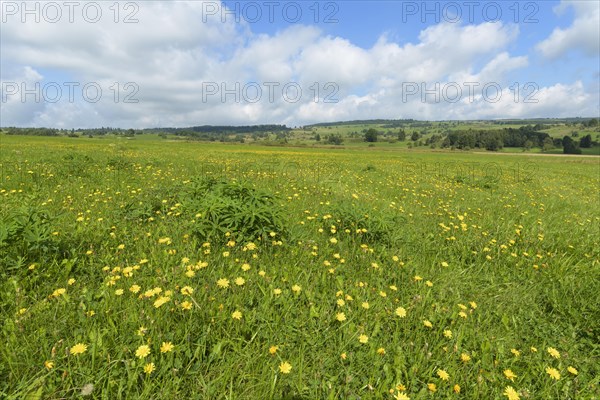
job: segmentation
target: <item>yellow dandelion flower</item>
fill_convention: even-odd
[[[365,309],[369,309],[370,306],[368,302],[362,302],[361,307]]]
[[[217,286],[221,288],[228,288],[229,286],[229,280],[225,278],[222,278],[217,281]]]
[[[401,318],[407,317],[406,316],[407,314],[406,309],[402,307],[398,307],[395,311],[395,315]]]
[[[279,347],[276,345],[274,345],[269,348],[269,353],[272,355],[276,354],[277,350],[278,352]]]
[[[188,301],[183,301],[182,303],[181,301],[180,307],[184,310],[188,310],[192,309],[192,303]]]
[[[150,349],[148,345],[142,345],[138,347],[135,353],[136,357],[137,357],[140,359],[142,359],[146,357],[151,353]]]
[[[244,278],[240,277],[239,277],[235,279],[234,283],[238,286],[243,286],[245,283],[246,282]]]
[[[49,360],[48,360],[44,362],[44,367],[48,370],[50,370],[54,368],[54,362]]]
[[[503,373],[508,380],[514,381],[514,379],[518,376],[514,374],[512,370],[508,369],[507,369],[503,371]]]
[[[241,320],[242,318],[242,313],[239,311],[237,310],[232,313],[232,318],[237,320]]]
[[[571,366],[570,365],[567,369],[568,372],[574,375],[578,375],[578,370]]]
[[[558,380],[560,379],[560,374],[558,370],[554,368],[548,367],[546,369],[547,374],[553,379]]]
[[[424,319],[423,324],[426,327],[431,328],[433,327],[432,323],[428,320],[425,320]]]
[[[558,359],[560,358],[560,354],[556,349],[552,347],[548,347],[547,350],[548,353],[554,358]]]
[[[519,350],[513,348],[512,350],[511,348],[511,352],[515,357],[519,357],[521,353],[520,352]]]
[[[87,346],[86,344],[78,343],[77,344],[70,348],[70,354],[75,355],[81,354],[87,351]]]
[[[300,293],[302,289],[301,286],[297,285],[293,285],[292,287],[292,291],[296,293],[296,294]]]
[[[432,391],[430,392],[435,393],[437,390],[437,388],[435,384],[433,383],[428,383],[427,386],[429,391]]]
[[[170,301],[170,297],[164,296],[160,296],[153,304],[155,308],[159,308],[160,307],[166,303]]]
[[[277,296],[281,294],[282,292],[283,291],[279,288],[276,288],[273,290],[273,294]]]
[[[453,336],[453,334],[451,330],[445,330],[444,329],[443,334],[446,338],[452,338]]]
[[[153,363],[147,363],[144,367],[144,373],[148,374],[148,375],[152,373],[155,369],[155,364]]]
[[[449,378],[450,377],[448,373],[444,370],[441,369],[437,371],[437,374],[442,380],[447,381]]]
[[[382,356],[386,354],[386,352],[384,348],[382,347],[381,347],[377,349],[377,354],[382,355]]]
[[[396,400],[410,400],[410,397],[404,393],[400,392],[399,393],[398,392],[394,398]]]
[[[453,387],[454,394],[455,393],[459,394],[461,390],[461,389],[460,385],[456,384]]]
[[[340,356],[342,360],[346,360],[347,358],[347,354],[345,353],[341,353],[341,354]]]
[[[446,261],[442,261],[444,262],[441,262],[441,266],[444,267],[448,267],[449,265]]]
[[[123,289],[117,289],[116,291],[115,289],[115,294],[116,296],[120,296],[123,295],[124,291]]]
[[[346,320],[346,317],[344,313],[342,312],[336,314],[336,319],[337,321],[342,322]]]
[[[530,348],[531,353],[532,352],[537,352],[537,348],[532,346]]]
[[[460,357],[461,357],[461,361],[465,363],[469,362],[471,359],[471,358],[468,354],[464,353],[462,353]]]
[[[503,394],[509,399],[507,400],[520,400],[520,396],[519,395],[513,387],[509,386],[507,386]]]
[[[188,286],[184,286],[180,291],[182,295],[188,296],[192,294],[193,294],[194,290],[192,287]]]
[[[367,343],[369,338],[368,337],[367,335],[363,334],[362,333],[359,337],[359,342],[365,344]]]
[[[280,364],[279,367],[280,372],[284,374],[288,374],[290,373],[292,369],[292,365],[289,362],[285,361]]]
[[[160,352],[163,353],[171,352],[174,348],[174,345],[170,342],[162,342],[160,349]]]

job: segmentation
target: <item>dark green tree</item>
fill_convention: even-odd
[[[565,136],[562,141],[563,147],[563,153],[566,154],[581,154],[581,149],[577,146],[575,141],[569,136]]]
[[[542,149],[543,152],[546,152],[554,148],[554,146],[553,139],[550,137],[546,137],[543,142]]]
[[[588,134],[580,139],[580,141],[579,146],[582,148],[591,148],[592,146],[592,138],[590,134]]]
[[[371,128],[367,130],[364,135],[364,140],[367,142],[377,142],[378,138],[378,132],[376,129],[372,128]]]
[[[336,134],[332,134],[327,137],[327,143],[330,144],[337,145],[341,145],[343,142],[343,140],[341,136]]]

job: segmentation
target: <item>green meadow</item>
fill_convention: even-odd
[[[332,149],[173,141],[142,134],[134,139],[0,136],[0,398],[13,399],[511,399],[599,399],[600,395],[600,157],[501,155],[377,144]]]

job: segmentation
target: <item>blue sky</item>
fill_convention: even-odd
[[[325,1],[316,6],[314,1],[302,1],[292,2],[301,6],[302,17],[298,23],[315,24],[327,35],[342,37],[363,48],[371,48],[382,34],[386,34],[393,40],[400,43],[417,42],[420,32],[427,27],[446,21],[455,21],[454,10],[460,10],[462,18],[455,23],[466,25],[470,23],[479,24],[489,21],[498,21],[517,24],[520,30],[519,40],[511,44],[511,53],[519,55],[527,55],[534,46],[549,36],[555,28],[568,28],[575,16],[574,9],[570,7],[559,13],[552,11],[560,5],[560,1],[498,1],[494,2],[468,1],[438,1],[432,2],[391,0],[387,1]],[[591,81],[598,69],[598,60],[594,61],[577,51],[573,51],[558,63],[547,63],[545,59],[534,53],[531,59],[534,65],[515,74],[514,80],[524,82],[533,80],[542,85],[556,83],[556,77],[560,76],[567,80],[580,79]],[[259,2],[224,1],[232,12],[236,11],[240,19],[247,16],[251,20],[257,20],[251,24],[253,32],[272,35],[287,28],[293,24],[296,7],[288,7],[289,16],[283,11],[284,1],[269,5]],[[261,9],[261,18],[257,18],[256,9]],[[226,18],[236,19],[233,15],[224,14]],[[500,16],[496,19],[496,10],[500,10]],[[587,73],[582,74],[582,67]],[[272,23],[269,12],[272,12]]]
[[[118,15],[112,2],[80,2],[74,10],[49,8],[41,2],[28,2],[29,14],[22,9],[24,2],[1,1],[0,74],[2,97],[1,125],[70,127],[117,126],[121,127],[186,126],[212,124],[284,123],[293,126],[309,123],[364,118],[467,119],[597,116],[600,108],[600,1],[577,1],[318,1],[183,1],[119,2]],[[493,98],[483,92],[481,88],[491,86]],[[467,94],[469,84],[476,84],[472,97]],[[451,94],[458,87],[462,93]]]

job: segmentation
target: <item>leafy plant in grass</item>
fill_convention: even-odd
[[[204,240],[219,242],[232,239],[238,242],[246,242],[256,240],[265,240],[271,232],[276,232],[279,237],[286,236],[286,230],[283,215],[272,194],[257,189],[247,184],[210,178],[193,181],[183,195],[181,202],[185,210],[194,217],[193,233]],[[230,238],[226,237],[226,232],[230,232]]]
[[[345,234],[347,229],[349,235],[360,239],[362,243],[391,245],[401,240],[403,227],[406,221],[404,217],[402,216],[375,210],[360,203],[339,202],[329,213],[333,218],[324,221],[323,229],[328,230],[335,224],[337,231]]]
[[[170,199],[170,197],[165,190],[159,190],[153,189],[145,193],[141,199],[137,199],[133,201],[128,202],[120,211],[121,216],[126,220],[131,220],[140,222],[142,221],[146,221],[151,217],[157,216],[157,212],[162,212],[166,209],[163,200]]]
[[[37,260],[59,249],[58,243],[53,240],[52,234],[53,230],[51,224],[53,217],[39,206],[30,204],[24,204],[20,206],[7,207],[0,211],[0,251],[2,261],[10,265],[14,265],[19,264],[25,260]]]

